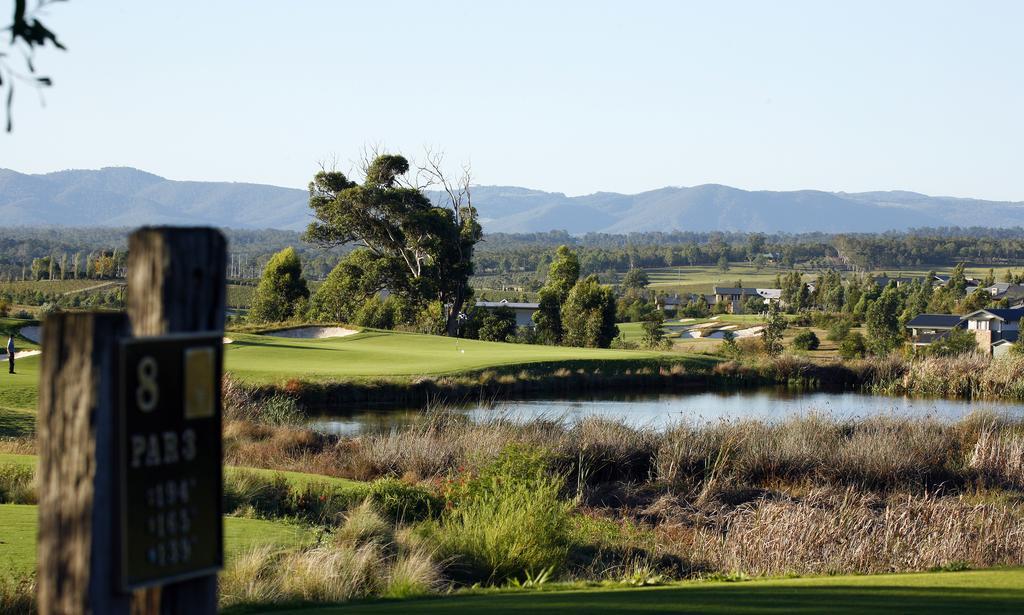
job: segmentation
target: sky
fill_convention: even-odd
[[[65,169],[131,165],[172,179],[243,181],[303,188],[323,161],[347,171],[367,144],[416,156],[426,147],[444,151],[452,164],[471,163],[475,183],[521,186],[576,195],[602,191],[633,193],[662,187],[720,183],[747,189],[912,190],[929,194],[1024,201],[1021,145],[1024,141],[1023,2],[867,1],[564,1],[470,2],[187,0],[168,2],[70,0],[46,7],[44,20],[69,49],[37,52],[37,68],[54,79],[42,106],[36,93],[24,86],[16,92],[13,135],[0,135],[0,167],[35,173]],[[0,15],[8,16],[14,0],[0,0]]]

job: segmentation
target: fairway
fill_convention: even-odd
[[[399,376],[443,375],[502,367],[575,361],[628,361],[668,359],[682,355],[661,352],[580,348],[488,342],[418,334],[375,331],[364,332],[341,338],[309,339],[282,338],[260,335],[227,333],[235,341],[226,347],[226,370],[242,381],[253,383],[273,383],[296,379],[311,381],[364,380]]]
[[[29,432],[34,429],[38,392],[38,380],[40,356],[36,355],[16,361],[16,375],[8,374],[5,368],[0,374],[0,436],[18,436]]]
[[[432,599],[357,604],[346,606],[298,609],[274,612],[310,615],[381,614],[416,612],[430,614],[486,612],[490,615],[529,613],[667,613],[740,614],[825,613],[849,614],[874,612],[931,614],[942,613],[1018,613],[1024,611],[1024,570],[1016,569],[979,571],[758,580],[747,582],[688,582],[665,587],[632,589],[600,588],[583,590],[501,593]]]

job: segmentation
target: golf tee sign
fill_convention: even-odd
[[[121,531],[121,587],[126,590],[215,573],[223,564],[220,373],[223,336],[183,334],[123,340],[120,346],[120,429],[119,448]]]

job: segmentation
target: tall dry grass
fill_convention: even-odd
[[[781,483],[808,483],[822,486],[849,485],[881,490],[944,486],[949,490],[976,483],[1024,488],[1024,483],[1012,452],[983,456],[998,441],[1008,452],[1024,428],[1024,421],[977,414],[955,423],[929,417],[882,416],[853,420],[838,420],[828,416],[812,414],[777,421],[739,420],[700,424],[683,423],[659,432],[594,417],[570,424],[554,419],[521,422],[499,419],[479,424],[441,413],[430,420],[406,429],[347,438],[331,438],[288,427],[254,427],[229,425],[226,434],[230,459],[278,469],[295,469],[362,480],[392,476],[411,482],[432,480],[483,467],[509,446],[523,446],[545,451],[551,470],[565,477],[567,488],[579,495],[596,485],[617,482],[666,484],[675,489],[702,489],[708,479],[752,486],[769,486]],[[985,437],[976,462],[970,462],[980,438]]]
[[[18,578],[0,574],[0,615],[23,615],[37,612],[36,587],[36,579],[34,575],[26,577]]]
[[[958,498],[903,494],[882,499],[850,489],[843,492],[814,492],[799,500],[763,500],[710,514],[695,530],[667,524],[661,534],[672,549],[689,557],[695,564],[711,570],[759,575],[861,573],[913,571],[955,565],[978,567],[1024,564],[1024,519],[1018,510],[996,505],[972,504]]]
[[[445,585],[441,566],[431,550],[418,542],[409,542],[407,532],[396,532],[392,523],[386,521],[368,501],[351,510],[330,540],[318,545],[288,549],[258,547],[234,556],[220,575],[220,602],[222,607],[245,604],[334,603],[369,597],[407,597],[440,591]]]
[[[902,394],[950,397],[973,397],[1015,399],[1024,399],[1024,356],[1009,354],[994,359],[982,354],[969,354],[952,357],[931,357],[910,359],[894,355],[884,359],[874,359],[858,363],[865,384],[874,391],[889,394]]]

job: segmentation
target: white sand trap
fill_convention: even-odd
[[[716,328],[718,327],[720,323],[714,322],[705,322],[707,323],[702,323],[691,326],[691,329],[695,329]]]
[[[682,323],[691,322],[695,320],[695,318],[681,318],[683,319],[679,319],[678,322]]]
[[[223,337],[223,344],[229,344],[233,343],[234,340],[231,338],[227,337]]]
[[[41,354],[41,350],[30,350],[26,351],[15,351],[15,359],[17,360],[40,354]],[[6,354],[1,358],[6,359]]]
[[[761,334],[764,328],[763,326],[757,326],[749,328],[740,330],[735,332],[736,337],[739,338],[749,337]]]
[[[286,338],[315,339],[343,337],[355,334],[359,332],[358,330],[339,327],[301,327],[299,328],[287,329],[268,332],[263,335]]]

